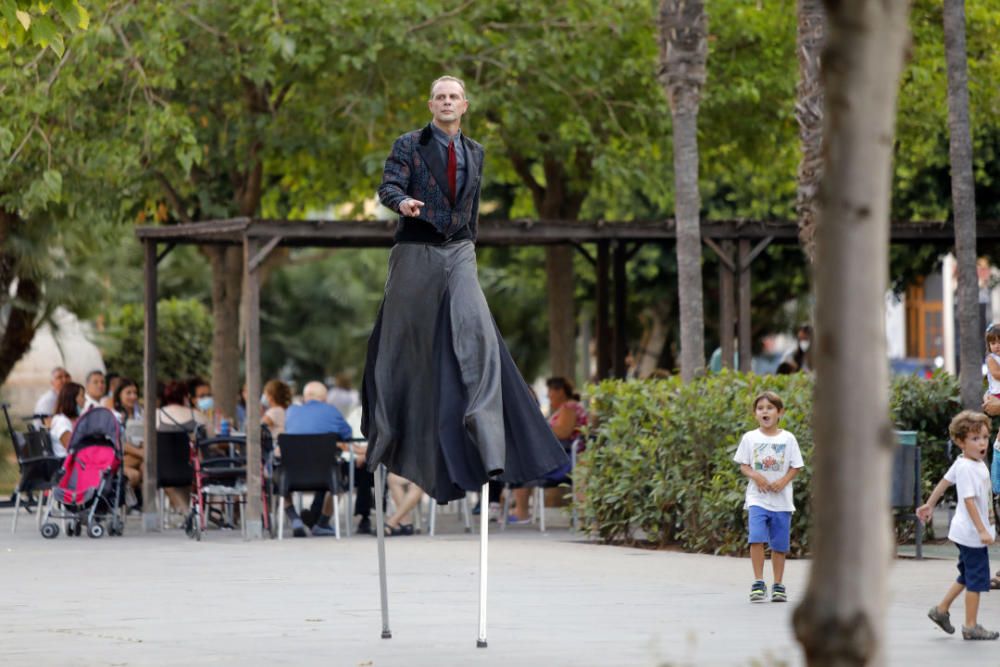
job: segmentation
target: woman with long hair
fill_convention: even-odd
[[[82,385],[72,382],[68,382],[63,385],[57,397],[54,412],[49,429],[54,455],[65,458],[73,428],[79,416],[82,412],[85,401],[85,393]]]

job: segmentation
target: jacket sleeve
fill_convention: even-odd
[[[411,171],[411,154],[408,137],[405,135],[398,138],[394,143],[390,154],[386,160],[381,184],[377,191],[380,202],[385,206],[398,213],[400,204],[409,197],[408,193]]]
[[[473,204],[469,220],[469,227],[473,242],[477,242],[478,236],[479,208],[485,158],[485,151],[482,151],[480,158],[480,169],[479,177],[477,181],[476,191],[473,198]]]

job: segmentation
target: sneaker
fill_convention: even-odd
[[[508,516],[507,521],[507,525],[526,525],[531,523],[531,519],[530,517],[522,519],[513,514]]]
[[[304,523],[301,518],[296,518],[291,521],[291,526],[294,536],[297,537],[303,538],[307,536],[307,532],[306,527]]]
[[[372,532],[370,518],[366,516],[361,518],[358,524],[357,528],[355,532],[358,534],[371,534]]]
[[[749,597],[751,602],[762,602],[766,600],[767,592],[767,588],[765,582],[762,580],[758,580],[753,583]]]
[[[472,514],[477,516],[480,514],[481,510],[481,503],[477,501],[477,504],[472,508],[471,513]]]
[[[986,630],[979,624],[974,625],[971,629],[963,625],[962,630],[963,639],[968,640],[997,640],[1000,636],[999,632]]]
[[[336,536],[336,530],[332,525],[328,524],[318,523],[312,527],[312,536]]]
[[[953,634],[955,629],[950,622],[950,614],[947,612],[943,612],[939,611],[938,607],[934,605],[927,614],[930,619],[944,631],[949,634]],[[963,627],[963,636],[965,631]]]
[[[772,588],[771,601],[774,602],[787,602],[787,595],[786,590],[784,585],[780,583],[775,583]]]
[[[502,508],[500,503],[496,502],[490,502],[488,508],[488,520],[492,522],[499,522]]]

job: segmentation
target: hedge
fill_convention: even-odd
[[[746,481],[732,459],[742,433],[757,427],[750,408],[753,397],[763,390],[776,391],[785,401],[786,411],[781,425],[797,437],[806,465],[793,484],[797,512],[793,515],[791,555],[800,556],[809,553],[810,518],[809,505],[813,439],[811,426],[812,376],[805,374],[766,376],[725,371],[685,384],[678,378],[637,382],[608,381],[589,387],[591,422],[588,447],[579,460],[577,506],[585,526],[604,542],[658,546],[675,544],[687,551],[737,555],[746,551],[746,523],[743,505]],[[942,373],[928,380],[914,377],[897,378],[892,384],[891,415],[897,429],[918,431],[918,444],[923,447],[925,491],[938,480],[948,465],[946,450],[948,420],[958,411],[958,387],[955,379]]]

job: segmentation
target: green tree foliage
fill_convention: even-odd
[[[79,0],[52,0],[48,2],[37,0],[0,0],[0,49],[6,49],[12,45],[16,47],[29,43],[38,48],[51,48],[56,55],[64,56],[64,33],[68,31],[86,30],[90,21],[89,13]]]
[[[159,377],[165,381],[169,379],[185,379],[196,375],[207,376],[210,365],[212,321],[210,312],[203,304],[195,300],[167,299],[157,303],[158,334],[157,339],[157,365]],[[144,333],[144,309],[141,304],[126,304],[108,314],[107,326],[101,340],[105,363],[108,369],[140,382],[143,377]]]

